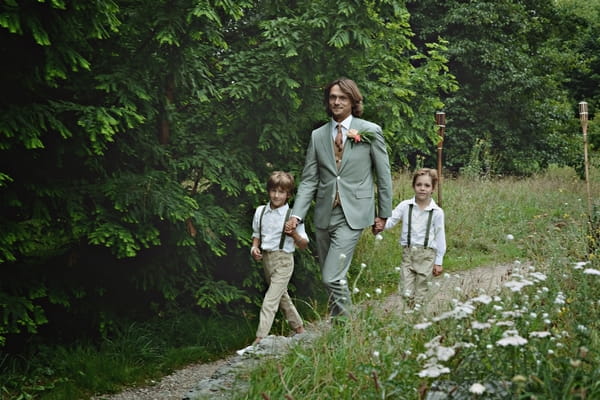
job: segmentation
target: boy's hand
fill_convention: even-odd
[[[442,274],[443,270],[443,269],[442,265],[437,265],[436,263],[433,268],[433,276],[438,276]]]
[[[253,246],[251,249],[251,256],[257,261],[261,260],[263,256],[262,255],[260,248]]]

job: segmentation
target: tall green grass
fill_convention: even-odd
[[[182,315],[159,319],[142,324],[127,324],[115,333],[112,339],[106,339],[99,345],[88,343],[67,346],[37,347],[28,354],[24,354],[17,358],[5,356],[0,359],[0,399],[40,399],[49,400],[90,398],[93,394],[117,392],[126,386],[146,384],[190,363],[212,361],[230,353],[232,349],[243,347],[254,335],[254,327],[232,318],[202,317],[195,314],[187,313]]]
[[[553,168],[543,175],[525,179],[507,179],[487,181],[444,180],[442,189],[448,247],[445,263],[446,270],[452,272],[484,265],[513,264],[513,274],[500,293],[479,293],[474,299],[452,293],[447,312],[427,313],[423,311],[383,310],[380,301],[366,301],[397,290],[399,275],[395,269],[401,257],[397,242],[399,232],[386,232],[380,242],[367,233],[362,239],[351,270],[350,284],[356,283],[355,303],[364,305],[346,325],[334,326],[309,346],[298,346],[280,358],[265,358],[260,367],[239,378],[253,382],[248,392],[236,394],[235,399],[416,399],[436,393],[456,399],[484,398],[489,399],[535,398],[553,399],[600,398],[600,343],[598,331],[600,316],[600,265],[597,254],[588,254],[587,241],[588,230],[585,185],[570,169]],[[411,196],[410,175],[397,177],[398,201]],[[592,186],[598,196],[596,180]]]

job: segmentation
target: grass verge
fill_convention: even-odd
[[[399,278],[395,268],[399,263],[398,232],[386,232],[379,242],[366,234],[362,239],[352,271],[356,285],[355,302],[366,306],[344,326],[334,326],[308,347],[297,346],[280,358],[266,358],[260,367],[239,378],[253,382],[248,392],[231,397],[237,399],[421,399],[427,395],[453,399],[576,398],[600,398],[600,339],[599,335],[600,305],[600,261],[597,253],[588,253],[588,229],[584,185],[569,169],[552,169],[544,175],[522,180],[510,179],[486,182],[455,180],[443,182],[448,251],[444,266],[451,272],[483,265],[514,264],[513,274],[499,292],[466,296],[461,290],[451,294],[447,309],[434,312],[398,310],[386,312],[377,301],[370,301],[379,293],[385,294],[396,290]],[[409,175],[398,177],[396,187],[410,186]],[[397,200],[411,196],[406,193]]]
[[[242,321],[229,318],[208,318],[189,313],[142,324],[130,324],[123,327],[110,339],[106,339],[98,346],[87,343],[69,346],[38,347],[35,354],[24,355],[20,358],[5,358],[0,362],[3,373],[0,379],[0,399],[83,399],[97,393],[110,393],[117,392],[126,386],[146,384],[190,363],[212,361],[229,353],[232,349],[241,347],[254,335],[254,331]]]

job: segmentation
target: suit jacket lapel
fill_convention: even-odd
[[[327,153],[330,154],[330,162],[334,169],[338,169],[337,168],[335,160],[335,156],[333,140],[331,133],[333,128],[333,124],[331,120],[323,126],[324,131],[321,136],[322,145]]]
[[[352,144],[350,143],[350,139],[346,138],[345,144],[340,167],[340,172],[343,170],[344,166],[348,161],[352,154],[353,148]],[[355,129],[359,131],[360,131],[359,127],[361,126],[359,118],[353,117],[350,125],[350,129]]]
[[[339,171],[341,172],[343,169],[345,164],[347,163],[348,159],[351,155],[351,151],[352,147],[350,143],[348,142],[350,141],[347,137],[344,146],[343,151],[342,158]]]

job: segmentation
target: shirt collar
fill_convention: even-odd
[[[424,210],[436,209],[439,208],[435,202],[433,198],[431,198],[430,202],[426,207]],[[411,200],[411,203],[415,205],[416,206],[418,206],[416,202],[416,198],[414,196]]]
[[[345,130],[346,131],[350,129],[351,123],[353,119],[353,115],[351,113],[347,118],[342,121],[341,124],[342,126]],[[335,130],[338,123],[339,122],[335,121],[332,117],[332,122],[334,130]]]
[[[271,206],[270,201],[267,205],[267,212],[274,212],[280,215],[285,215],[286,212],[289,207],[289,205],[290,204],[286,203],[282,206],[275,209],[272,209]]]

